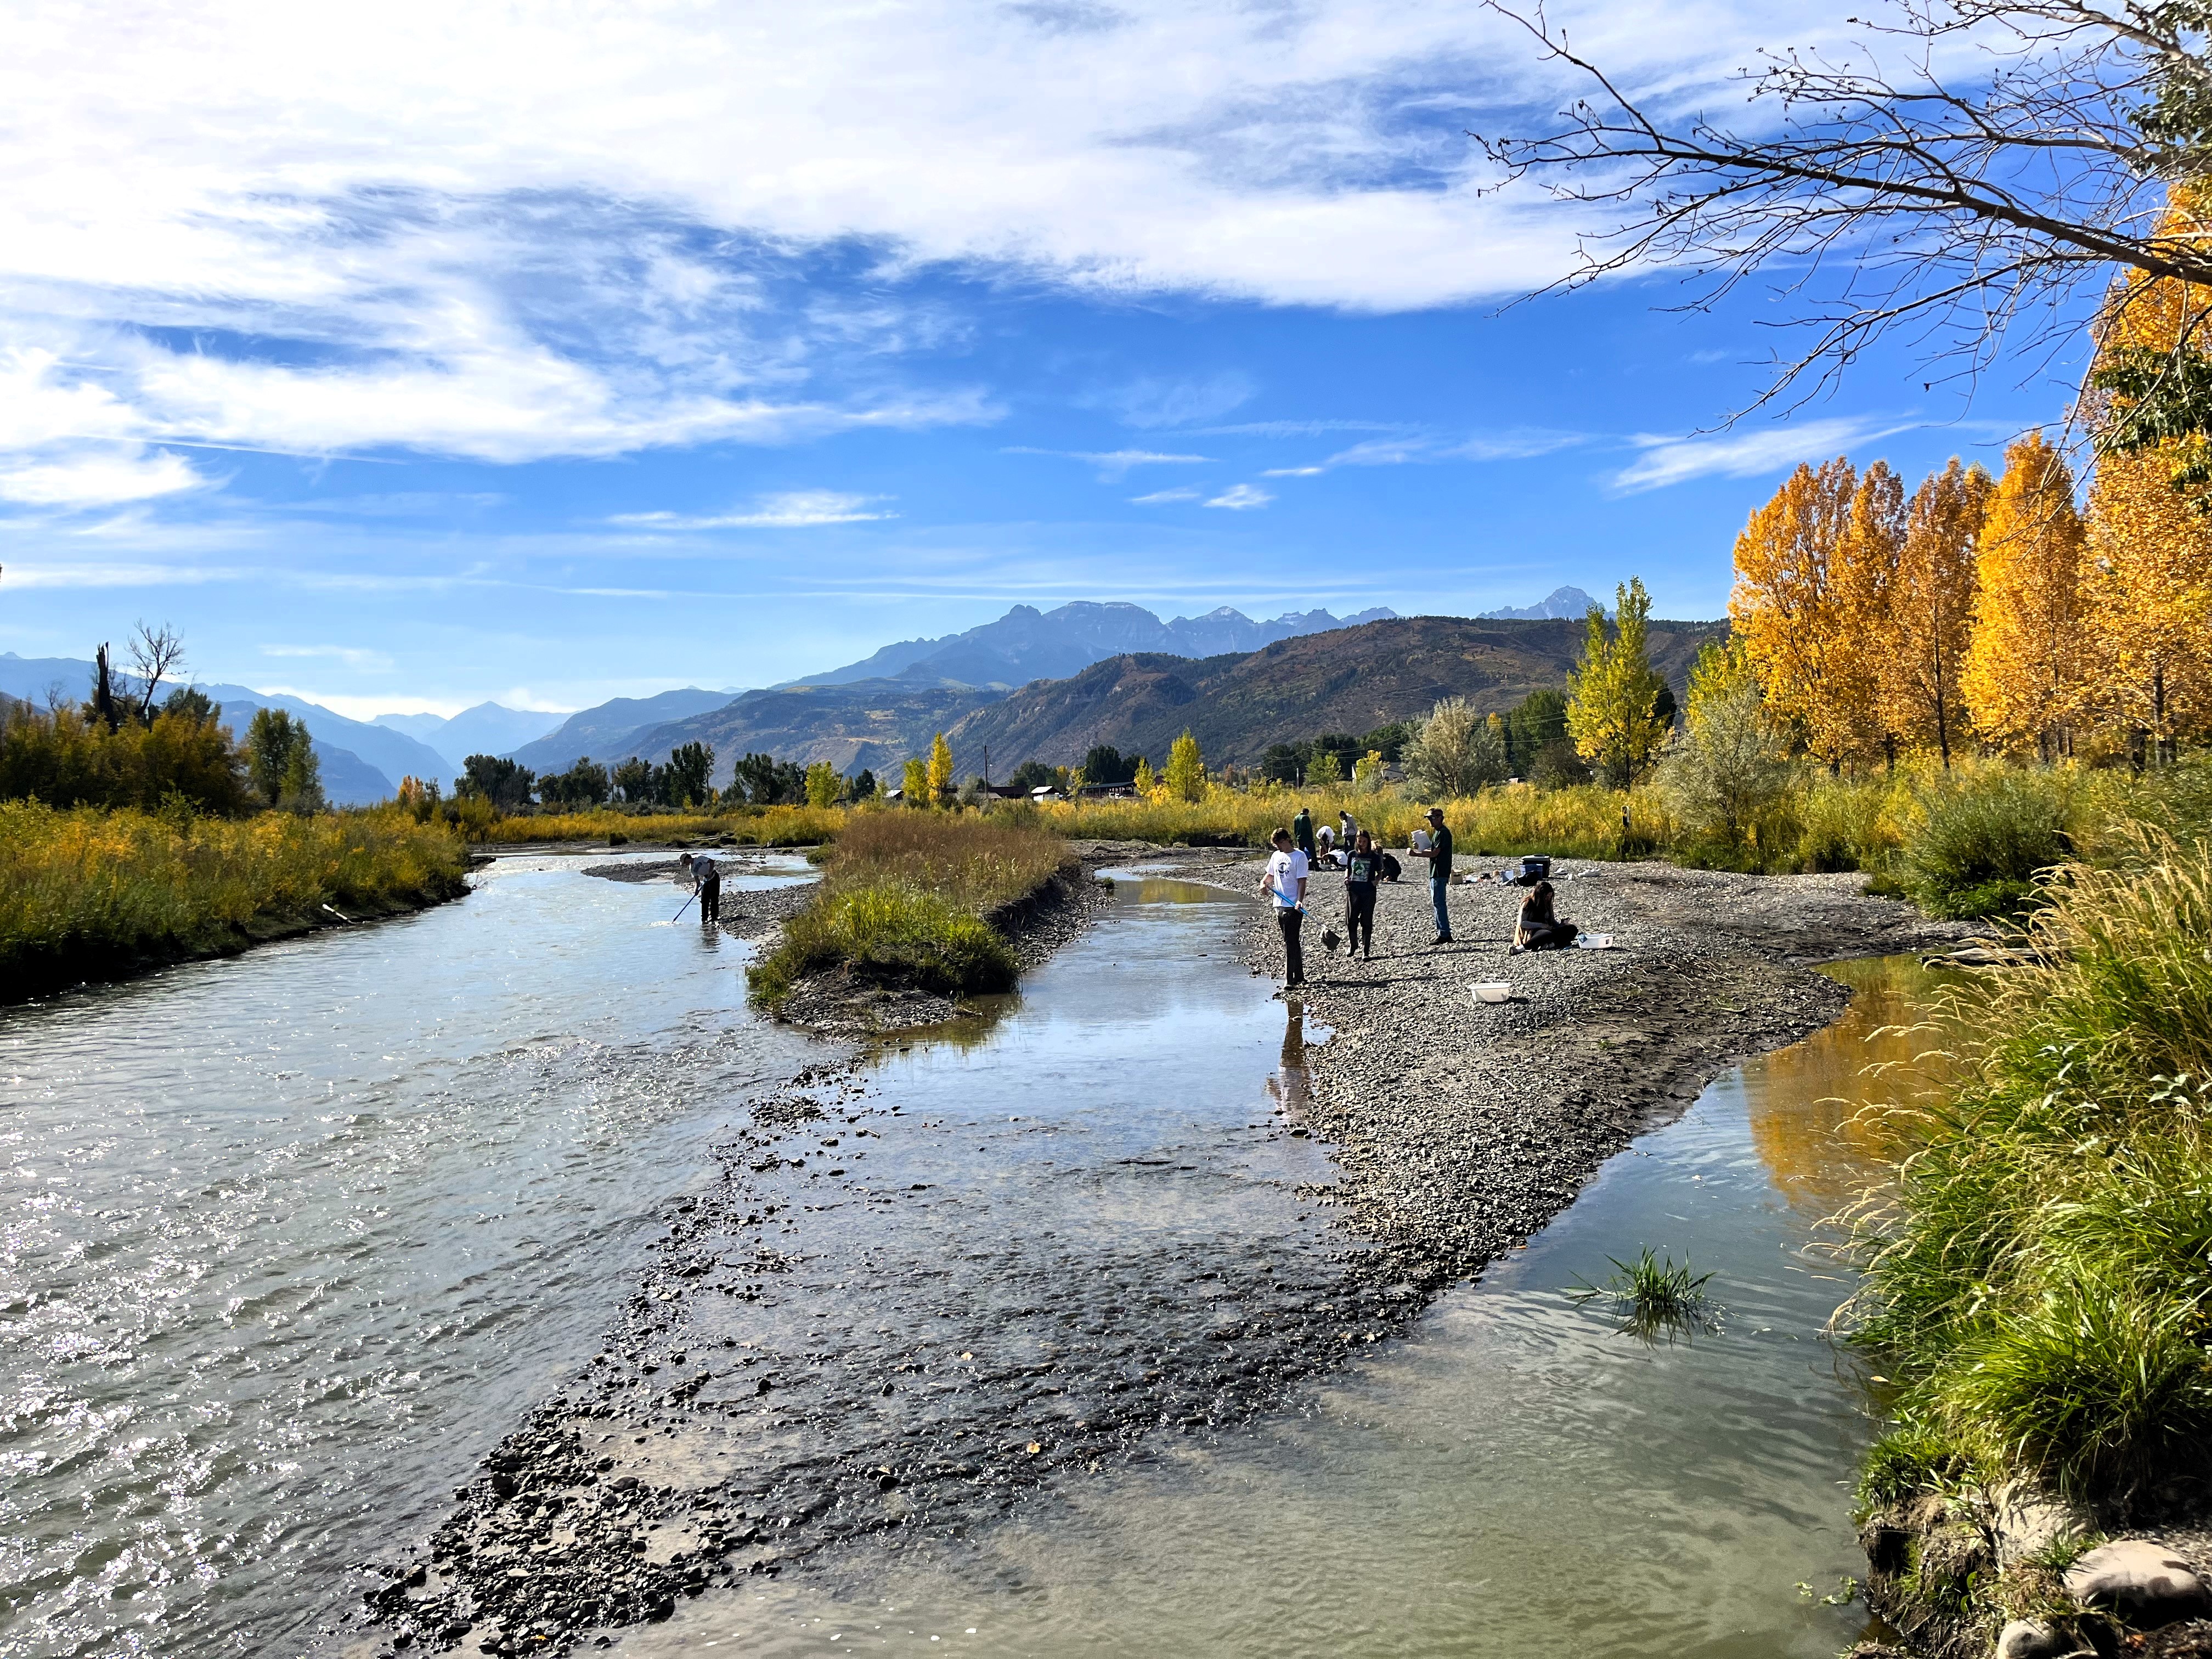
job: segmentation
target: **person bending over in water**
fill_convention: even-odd
[[[1581,931],[1575,924],[1558,919],[1554,912],[1554,890],[1550,881],[1540,881],[1522,901],[1515,939],[1515,949],[1532,951],[1567,947],[1573,944]]]
[[[679,860],[680,866],[691,876],[694,893],[700,898],[702,924],[719,924],[719,901],[720,881],[718,867],[713,856],[704,854],[695,856],[687,853]]]
[[[1349,954],[1361,954],[1364,939],[1365,957],[1371,959],[1373,927],[1378,882],[1382,874],[1382,855],[1375,847],[1370,832],[1360,829],[1352,841],[1347,854],[1345,885]]]

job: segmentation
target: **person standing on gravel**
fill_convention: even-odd
[[[691,876],[693,893],[700,899],[702,925],[719,923],[720,874],[715,860],[709,854],[693,855],[687,853],[679,860],[681,866]]]
[[[1269,896],[1282,937],[1286,961],[1286,988],[1300,987],[1305,981],[1300,932],[1309,869],[1308,856],[1294,846],[1291,830],[1279,827],[1271,839],[1274,849],[1267,862],[1261,885]]]
[[[1310,866],[1316,855],[1315,829],[1311,814],[1307,808],[1301,806],[1291,824],[1290,832],[1297,850],[1303,854]]]
[[[1432,806],[1426,814],[1431,833],[1430,847],[1409,848],[1410,855],[1429,860],[1431,895],[1437,934],[1433,944],[1452,943],[1448,902],[1449,886],[1452,872],[1453,839],[1442,808]]]
[[[1381,855],[1369,830],[1358,830],[1347,850],[1345,883],[1349,955],[1360,953],[1364,939],[1365,957],[1371,960],[1375,909],[1381,872]]]

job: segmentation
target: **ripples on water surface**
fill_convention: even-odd
[[[1857,1392],[1820,1332],[1850,1283],[1813,1244],[1815,1225],[1863,1182],[1871,1151],[1862,1131],[1838,1131],[1871,1060],[1906,1059],[1928,1040],[1869,1035],[1910,1015],[1928,977],[1900,960],[1838,969],[1863,993],[1836,1027],[1714,1083],[1681,1121],[1613,1162],[1570,1213],[1485,1279],[1445,1296],[1407,1340],[1370,1354],[1312,1395],[1309,1410],[1216,1442],[1161,1438],[1151,1464],[1081,1480],[955,1545],[929,1544],[889,1562],[872,1547],[790,1583],[703,1599],[620,1643],[633,1654],[818,1655],[858,1649],[991,1655],[1422,1656],[1501,1659],[1540,1653],[1720,1659],[1827,1659],[1854,1639],[1862,1617],[1796,1593],[1800,1580],[1825,1593],[1862,1567],[1848,1516],[1850,1480],[1869,1431]],[[1647,1243],[1713,1270],[1723,1328],[1686,1346],[1645,1347],[1560,1292]]]
[[[418,1535],[523,1406],[589,1351],[629,1278],[657,1203],[700,1176],[732,1094],[804,1064],[799,1041],[739,1020],[744,947],[667,923],[676,890],[586,879],[547,860],[501,860],[465,901],[356,932],[327,933],[0,1013],[0,1143],[10,1188],[0,1242],[0,1577],[9,1588],[0,1649],[11,1656],[294,1651],[353,1589],[345,1567]]]
[[[733,1099],[805,1064],[809,1047],[743,1014],[740,945],[665,926],[672,889],[593,882],[547,860],[502,862],[463,904],[0,1013],[0,1125],[12,1189],[1,1243],[1,1569],[9,1587],[0,1650],[14,1656],[297,1652],[357,1587],[347,1568],[424,1536],[485,1450],[598,1345],[669,1194],[703,1178]],[[1847,1286],[1807,1243],[1863,1170],[1864,1151],[1832,1133],[1875,1025],[1901,1012],[1897,969],[1856,969],[1872,993],[1830,1034],[1714,1085],[1684,1120],[1620,1158],[1525,1253],[1441,1301],[1407,1340],[1371,1350],[1293,1413],[1218,1441],[1161,1437],[1148,1465],[1079,1478],[964,1540],[895,1553],[869,1546],[758,1592],[708,1595],[620,1643],[636,1653],[827,1654],[863,1645],[994,1653],[1822,1656],[1847,1644],[1856,1620],[1791,1592],[1856,1570],[1845,1488],[1867,1426],[1818,1329]],[[1647,1243],[1714,1268],[1726,1328],[1686,1347],[1644,1349],[1558,1292]],[[1045,972],[1025,1017],[980,1029],[958,1071],[1033,1062],[1038,1020],[1074,1019],[1106,1066],[1128,1034],[1098,1018],[1080,972]],[[1301,1081],[1277,1041],[1214,1035],[1206,1073],[1249,1064],[1249,1091],[1213,1109],[1241,1120],[1265,1088],[1294,1102]],[[1182,966],[1242,1008],[1259,988],[1219,950]],[[915,1053],[885,1066],[886,1091],[951,1063]],[[1218,905],[1191,905],[1189,927],[1218,938]],[[1158,909],[1144,925],[1170,953],[1175,923]]]

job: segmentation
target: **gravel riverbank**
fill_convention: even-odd
[[[1667,1121],[1723,1068],[1825,1024],[1847,995],[1811,963],[1947,945],[1968,930],[1859,893],[1857,877],[1764,878],[1562,862],[1561,912],[1620,948],[1506,957],[1518,890],[1491,884],[1454,889],[1455,945],[1432,947],[1425,882],[1384,889],[1373,961],[1328,956],[1318,935],[1342,908],[1335,876],[1316,877],[1306,991],[1285,1009],[1274,1103],[1214,1103],[1177,1000],[1195,993],[1199,956],[1279,975],[1279,946],[1266,913],[1207,904],[1195,929],[1170,905],[1132,906],[1054,968],[1082,1012],[1124,1011],[1126,1046],[1094,1052],[1086,1035],[1054,1069],[1029,1046],[945,1094],[908,1091],[854,1045],[825,1042],[818,1066],[744,1103],[710,1182],[671,1205],[653,1260],[594,1356],[489,1455],[422,1552],[377,1582],[368,1601],[389,1644],[489,1653],[555,1652],[669,1613],[679,1597],[797,1567],[830,1545],[983,1524],[1018,1499],[1173,1435],[1210,1432],[1283,1407],[1299,1383],[1402,1329],[1436,1291],[1528,1238],[1641,1129]],[[1085,846],[1087,868],[1135,862],[1249,896],[1260,867],[1249,855]],[[1031,942],[1037,957],[1085,933],[1103,892],[1091,883]],[[766,933],[807,890],[743,894],[733,929]],[[1478,1007],[1468,985],[1509,978],[1514,1000]],[[1306,1042],[1309,1018],[1334,1035]]]
[[[1673,1119],[1713,1077],[1746,1058],[1790,1044],[1832,1019],[1849,999],[1844,988],[1809,964],[1845,957],[1944,948],[1978,931],[1972,924],[1930,921],[1904,902],[1865,896],[1860,875],[1750,876],[1662,866],[1558,861],[1553,866],[1560,917],[1613,938],[1615,949],[1508,953],[1522,890],[1502,882],[1454,884],[1449,900],[1455,941],[1436,945],[1428,882],[1411,879],[1380,889],[1375,957],[1354,961],[1322,947],[1324,928],[1344,932],[1341,875],[1317,871],[1310,887],[1304,1008],[1335,1034],[1311,1053],[1307,1126],[1334,1146],[1349,1225],[1382,1245],[1405,1275],[1429,1285],[1472,1274],[1565,1208],[1599,1166],[1641,1132]],[[1283,949],[1271,917],[1255,908],[1243,940],[1254,970],[1280,978]],[[1255,890],[1261,863],[1206,860],[1193,872],[1224,884]],[[1479,1005],[1469,988],[1477,981],[1509,981],[1510,1001]],[[1460,874],[1479,873],[1483,862],[1462,860]]]

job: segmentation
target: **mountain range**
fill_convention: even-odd
[[[554,731],[570,717],[570,711],[516,710],[487,701],[449,717],[428,714],[387,714],[376,716],[373,724],[398,731],[434,749],[447,762],[448,775],[458,776],[464,771],[466,757],[474,754],[504,755]]]
[[[842,684],[870,679],[910,677],[975,686],[1011,688],[1036,679],[1066,678],[1104,658],[1138,651],[1198,658],[1255,650],[1275,641],[1396,616],[1384,606],[1340,619],[1320,609],[1260,623],[1226,605],[1196,618],[1178,617],[1167,623],[1135,604],[1078,602],[1045,611],[1018,604],[996,621],[941,639],[906,641],[885,647],[861,661],[769,688]]]
[[[997,775],[1027,758],[1073,766],[1097,743],[1163,763],[1170,745],[1187,728],[1196,737],[1209,763],[1255,764],[1269,744],[1332,732],[1361,734],[1427,712],[1440,698],[1463,696],[1480,713],[1502,712],[1536,690],[1562,688],[1581,651],[1585,633],[1581,621],[1425,617],[1395,619],[1276,642],[1256,652],[1197,660],[1139,653],[1103,660],[1065,680],[1031,685],[970,712],[947,732],[960,777],[978,771],[987,745]],[[1681,697],[1690,666],[1705,641],[1725,636],[1726,624],[1654,622],[1649,625],[1651,663]]]
[[[1612,607],[1607,607],[1577,587],[1563,586],[1534,605],[1521,608],[1504,607],[1480,613],[1480,620],[1526,620],[1563,619],[1584,620],[1593,606],[1603,610],[1609,617]]]

